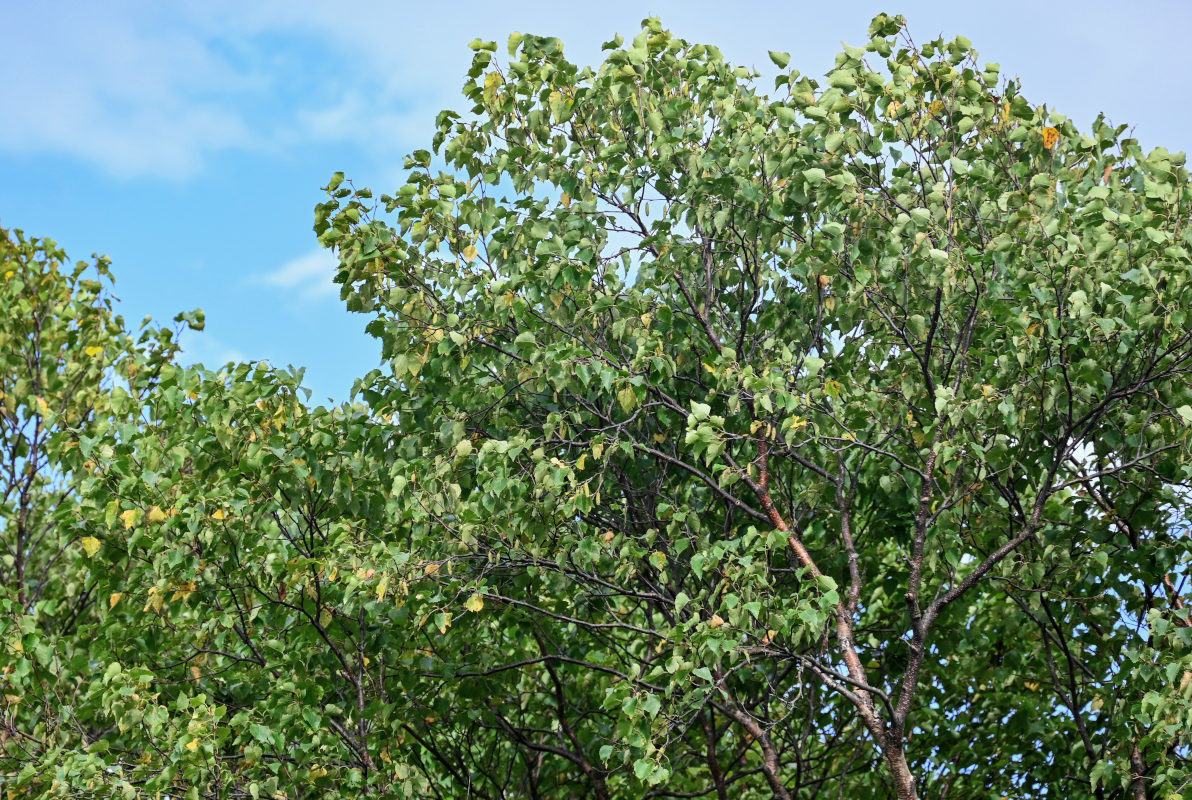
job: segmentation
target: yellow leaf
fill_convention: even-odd
[[[193,752],[197,749],[199,745],[199,741],[197,737],[186,744],[186,749]]]
[[[109,598],[109,608],[113,610],[120,601],[122,597],[122,592],[117,592],[111,594]]]
[[[896,100],[889,103],[886,109],[886,115],[891,118],[895,117],[898,113],[902,106],[901,102]]]
[[[200,681],[202,674],[200,669],[197,665],[193,665],[190,667],[190,671],[192,678],[192,680],[197,683]]]
[[[658,433],[653,435],[654,441],[659,444],[665,443],[667,440],[666,434]]]
[[[617,399],[624,412],[628,414],[637,406],[637,397],[633,387],[629,385],[627,385],[617,393]]]
[[[49,413],[49,407],[45,399],[40,396],[36,398],[36,403],[40,413],[43,417]]]
[[[466,260],[470,262],[475,260],[478,255],[478,251],[475,245],[469,244],[463,251],[463,255]]]
[[[148,600],[142,611],[147,611],[152,610],[160,612],[162,608],[164,600],[164,596],[159,591],[157,587],[150,587],[148,591]]]
[[[5,694],[4,696],[7,704],[11,705],[15,705],[21,702],[23,698],[22,696],[13,694]]]
[[[708,622],[708,627],[714,630],[717,629],[725,624],[725,620],[718,615],[719,614],[714,614]]]
[[[576,471],[583,471],[584,467],[588,454],[586,453],[582,453],[576,463]]]
[[[1049,126],[1043,129],[1042,134],[1044,147],[1049,150],[1052,149],[1059,139],[1059,133],[1056,128]]]
[[[376,598],[378,602],[383,601],[387,591],[389,583],[387,576],[384,576],[378,584],[376,591]]]
[[[130,509],[121,513],[120,517],[126,530],[130,529],[135,525],[139,512],[135,509]]]
[[[928,109],[929,113],[933,116],[940,114],[944,109],[944,102],[939,99],[933,101],[929,104]]]
[[[651,555],[649,561],[660,571],[666,568],[667,558],[665,553],[661,551],[654,551]]]
[[[432,562],[425,564],[424,571],[424,576],[430,576],[436,574],[439,570],[441,565],[437,563]]]
[[[85,354],[90,357],[98,356],[103,353],[103,348],[99,346],[90,346],[85,349]]]
[[[211,518],[217,520],[222,520],[226,519],[226,513],[221,509],[217,509],[211,514]]]
[[[99,551],[101,544],[97,538],[91,536],[81,538],[81,543],[86,553],[88,558],[92,557]]]
[[[448,612],[443,614],[443,622],[439,629],[440,634],[445,634],[446,630],[451,626],[451,614]]]
[[[148,513],[148,519],[150,523],[156,523],[161,522],[168,518],[168,515],[159,507],[155,505],[151,507]]]
[[[482,610],[484,606],[484,602],[482,596],[478,593],[471,595],[466,602],[466,609],[474,613]]]
[[[565,208],[569,208],[572,202],[572,198],[569,193],[563,192],[560,199],[562,204]]]
[[[194,592],[197,587],[196,581],[186,581],[179,586],[171,597],[170,602],[174,602],[178,600],[185,600]]]

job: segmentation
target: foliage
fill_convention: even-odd
[[[464,91],[471,114],[441,113],[432,148],[411,154],[406,185],[379,198],[336,175],[316,213],[316,233],[339,254],[344,299],[384,344],[385,365],[360,382],[360,404],[308,408],[296,375],[246,363],[212,371],[175,365],[167,331],[134,345],[117,324],[111,362],[90,367],[82,410],[61,420],[36,503],[70,486],[70,511],[56,513],[53,597],[10,596],[4,638],[9,701],[3,770],[14,795],[247,797],[817,797],[1179,797],[1192,779],[1192,622],[1180,596],[1188,573],[1189,430],[1192,425],[1192,237],[1185,221],[1192,191],[1182,155],[1143,150],[1100,118],[1089,133],[1026,99],[963,39],[914,46],[898,19],[881,15],[865,48],[846,47],[823,82],[798,75],[779,52],[775,99],[757,90],[758,75],[671,35],[652,19],[630,44],[615,39],[597,70],[570,65],[556,39],[514,34],[505,64],[480,40]],[[37,296],[64,321],[80,307],[108,321],[97,294],[78,284]],[[76,362],[87,335],[51,347]],[[42,392],[16,391],[32,420]]]

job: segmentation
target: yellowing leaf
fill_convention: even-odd
[[[467,610],[474,613],[482,610],[484,606],[484,602],[482,597],[478,592],[469,597],[466,603]]]
[[[708,622],[708,627],[714,630],[720,628],[725,624],[725,620],[718,615],[719,614],[714,614]]]
[[[387,576],[384,576],[378,584],[376,590],[376,598],[378,602],[383,601],[389,585],[389,581]]]
[[[199,745],[199,741],[197,737],[186,744],[186,749],[193,752],[197,749]]]
[[[464,248],[463,255],[466,260],[470,262],[475,260],[478,255],[478,251],[475,245],[470,244]]]
[[[657,433],[653,435],[654,441],[659,444],[665,443],[667,440],[666,434],[661,433]]]
[[[121,513],[120,516],[125,530],[131,529],[136,523],[139,512],[135,509],[130,509]]]
[[[151,507],[148,513],[148,519],[150,523],[156,523],[161,522],[168,518],[169,515],[156,505]]]
[[[192,680],[197,684],[200,680],[202,675],[201,670],[197,665],[191,665],[190,670]]]
[[[667,562],[667,557],[665,553],[661,551],[654,551],[649,558],[651,564],[659,570],[665,569]]]
[[[217,520],[222,520],[226,519],[227,514],[221,509],[217,509],[211,514],[211,518]]]
[[[617,399],[624,412],[629,413],[637,406],[637,396],[632,386],[627,386],[617,393]]]
[[[87,356],[92,357],[97,356],[103,353],[103,348],[99,346],[88,346],[84,351]]]
[[[572,202],[572,198],[569,193],[563,192],[560,199],[562,204],[565,208],[569,208]]]
[[[49,413],[49,407],[47,403],[41,396],[36,398],[36,404],[41,415],[44,416]]]
[[[430,576],[436,574],[439,570],[441,565],[437,563],[432,562],[425,564],[424,571],[424,576]]]
[[[89,559],[97,553],[101,546],[101,542],[96,538],[91,536],[87,536],[82,538],[80,541]]]
[[[931,102],[928,107],[928,112],[933,116],[939,115],[944,109],[944,104],[943,100],[937,99]]]
[[[109,598],[109,608],[113,610],[120,601],[122,597],[122,592],[117,592],[111,594]]]
[[[160,612],[162,608],[164,600],[164,596],[159,591],[157,587],[150,587],[148,591],[148,599],[142,611],[147,611],[152,610]]]
[[[193,593],[197,587],[196,581],[186,581],[178,586],[174,593],[170,598],[170,602],[187,599]]]
[[[1049,126],[1043,129],[1042,134],[1044,147],[1049,150],[1052,149],[1057,142],[1060,134],[1056,128]]]
[[[448,611],[442,615],[442,619],[441,624],[438,629],[439,629],[440,634],[445,634],[446,630],[451,627],[451,615]]]

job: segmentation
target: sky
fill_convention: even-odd
[[[312,211],[334,171],[380,193],[402,185],[402,155],[429,144],[438,110],[471,106],[459,93],[472,55],[466,43],[478,37],[503,43],[512,31],[560,37],[572,61],[596,65],[602,41],[639,31],[642,17],[658,16],[677,36],[719,46],[730,61],[773,74],[767,50],[791,52],[791,66],[814,76],[828,71],[841,44],[864,45],[869,20],[878,12],[905,14],[914,40],[968,35],[983,60],[1001,63],[1003,75],[1021,77],[1027,98],[1065,114],[1086,130],[1099,111],[1116,123],[1130,123],[1143,147],[1187,151],[1192,144],[1192,3],[1187,0],[980,2],[834,0],[830,2],[544,2],[304,2],[297,0],[102,3],[0,0],[0,226],[55,239],[76,260],[101,252],[112,258],[123,315],[135,326],[147,315],[168,323],[178,311],[203,308],[207,330],[184,335],[184,359],[215,366],[234,359],[303,366],[316,402],[348,400],[353,381],[379,364],[379,345],[363,332],[368,318],[345,311],[333,284],[334,258],[315,243]]]

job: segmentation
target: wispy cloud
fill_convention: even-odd
[[[27,4],[6,11],[5,33],[0,34],[0,105],[7,110],[0,131],[0,149],[18,152],[66,154],[94,164],[119,177],[152,174],[164,177],[184,177],[198,170],[206,152],[249,144],[252,135],[245,120],[228,99],[253,89],[253,76],[232,66],[185,27],[148,9],[94,4]],[[33,33],[37,31],[54,31],[49,41]]]
[[[511,30],[557,34],[568,44],[568,56],[582,63],[600,59],[599,43],[618,31],[632,35],[644,9],[639,0],[613,0],[591,7],[527,0],[516,5],[473,2],[417,4],[359,0],[348,14],[335,4],[302,0],[209,0],[191,5],[120,0],[100,4],[63,0],[10,4],[0,30],[0,106],[7,111],[0,132],[0,151],[70,155],[113,175],[182,178],[197,174],[214,154],[237,149],[268,157],[297,145],[342,143],[385,162],[424,141],[434,114],[443,107],[467,107],[457,92],[471,55],[464,43],[476,36],[503,41]],[[1179,46],[1177,17],[1188,18],[1186,2],[1157,3],[1171,25],[1145,27],[1145,19],[1104,24],[1112,0],[1092,0],[1080,20],[1029,0],[1006,0],[993,12],[930,0],[903,0],[914,30],[928,35],[939,28],[971,33],[976,45],[1028,80],[1028,94],[1035,99],[1054,97],[1084,125],[1101,107],[1115,117],[1150,123],[1144,137],[1180,146],[1187,140],[1183,115],[1168,113],[1171,123],[1147,110],[1188,93],[1187,51]],[[733,24],[726,24],[721,5],[710,0],[653,0],[649,7],[682,36],[718,43],[731,60],[767,68],[766,48],[796,50],[799,67],[812,74],[829,68],[840,35],[858,44],[871,10],[868,3],[841,3],[815,11],[813,27],[805,30],[802,4],[745,4]],[[1026,41],[1019,21],[1024,11],[1053,16]],[[1130,61],[1105,57],[1133,43],[1147,42],[1146,57]]]
[[[209,368],[215,369],[230,362],[239,363],[249,360],[241,350],[229,345],[206,331],[187,331],[183,332],[180,340],[182,345],[181,362],[188,364],[202,364]]]
[[[252,278],[252,283],[276,287],[305,302],[314,302],[335,296],[339,287],[332,280],[338,263],[332,251],[320,248],[286,262],[276,269]]]

